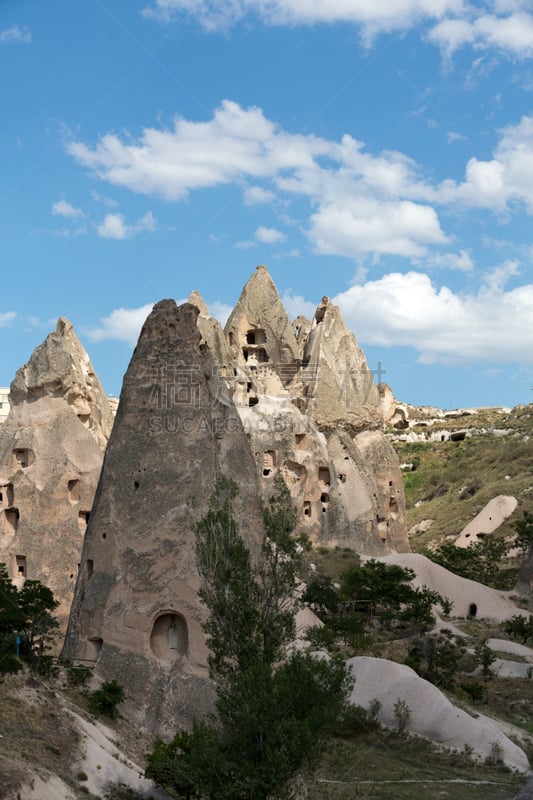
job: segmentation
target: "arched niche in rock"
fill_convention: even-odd
[[[183,616],[174,611],[161,613],[155,620],[153,624],[150,639],[150,646],[152,651],[157,658],[163,661],[171,661],[185,654],[188,648],[188,633],[187,624]]]

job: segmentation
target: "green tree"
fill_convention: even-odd
[[[341,583],[340,594],[345,600],[357,603],[361,609],[365,605],[372,614],[375,610],[382,620],[389,619],[399,615],[401,607],[412,600],[414,591],[409,583],[415,576],[414,570],[392,564],[388,564],[372,559],[361,565],[354,565],[342,572],[340,576]]]
[[[431,560],[459,576],[489,585],[493,582],[500,568],[502,561],[509,552],[510,546],[506,540],[500,537],[490,535],[484,537],[468,547],[458,547],[452,543],[446,542],[442,544],[434,551],[425,553]]]
[[[389,564],[371,559],[364,564],[351,566],[340,574],[341,584],[340,593],[341,597],[360,611],[366,609],[369,614],[377,616],[381,621],[388,622],[394,619],[410,622],[423,628],[435,623],[431,608],[442,600],[441,596],[425,586],[413,588],[410,583],[415,576],[414,570],[393,564]]]
[[[315,576],[310,580],[302,597],[302,601],[310,605],[311,608],[320,619],[324,620],[331,614],[337,611],[339,604],[339,596],[330,578],[326,578]]]
[[[297,516],[283,481],[276,482],[276,490],[263,514],[264,534],[261,557],[254,563],[237,529],[231,508],[237,487],[225,480],[218,485],[209,511],[196,526],[197,563],[202,582],[200,595],[210,613],[205,626],[209,650],[209,672],[217,688],[216,714],[212,719],[196,721],[191,733],[180,731],[169,745],[158,741],[148,760],[147,775],[178,796],[205,798],[212,800],[268,800],[290,798],[292,783],[304,764],[312,762],[343,707],[348,684],[344,662],[334,660],[319,660],[298,652],[287,653],[287,647],[295,636],[295,590],[299,560],[299,542],[292,535]]]
[[[533,639],[533,615],[526,616],[524,615],[514,615],[511,619],[506,621],[503,625],[504,630],[511,638],[519,640],[524,645],[529,639]]]
[[[496,660],[497,657],[495,652],[489,647],[487,639],[483,639],[474,646],[474,655],[476,662],[482,667],[482,673],[485,678],[489,678],[493,676],[493,672],[491,666]]]
[[[27,580],[19,591],[9,578],[5,565],[0,564],[0,671],[12,671],[18,663],[14,656],[15,648],[15,637],[20,635],[20,655],[36,669],[46,660],[46,652],[54,640],[58,626],[57,620],[52,615],[58,605],[51,591],[39,581]]]
[[[515,533],[515,546],[520,547],[525,552],[527,552],[533,543],[533,514],[525,510],[523,513],[522,519],[514,522],[512,526]]]
[[[406,662],[412,668],[422,677],[440,688],[449,689],[454,686],[456,675],[460,665],[460,661],[466,652],[463,642],[447,629],[443,629],[439,634],[420,637],[412,642]]]
[[[89,709],[93,714],[97,715],[101,714],[112,719],[116,718],[117,706],[124,701],[125,697],[124,688],[115,680],[104,682],[100,688],[89,694]]]
[[[26,580],[23,586],[18,593],[18,602],[21,618],[19,629],[22,636],[23,651],[31,662],[39,661],[54,641],[59,625],[53,614],[59,603],[54,599],[52,591],[37,580]]]

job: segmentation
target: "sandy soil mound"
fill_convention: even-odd
[[[458,617],[467,617],[468,615],[500,621],[504,621],[521,612],[510,599],[512,593],[496,590],[477,582],[460,577],[433,562],[424,556],[413,553],[399,553],[384,556],[377,559],[386,563],[395,564],[412,569],[417,573],[412,585],[419,586],[426,585],[431,589],[452,600],[454,604],[452,614]]]
[[[398,699],[405,701],[412,712],[406,729],[431,740],[447,748],[462,751],[466,745],[472,747],[476,755],[483,760],[494,755],[495,748],[500,748],[501,757],[508,766],[522,772],[529,771],[529,762],[524,752],[505,735],[497,722],[481,714],[474,717],[453,705],[438,688],[420,677],[409,667],[386,660],[369,657],[356,657],[349,660],[348,664],[356,681],[350,699],[351,703],[367,708],[372,698],[377,698],[382,704],[379,714],[380,721],[390,727],[398,727],[394,712],[394,705]]]

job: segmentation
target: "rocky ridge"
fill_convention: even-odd
[[[199,324],[204,340],[217,355],[218,367],[247,432],[255,458],[263,496],[268,495],[274,476],[279,473],[283,476],[301,513],[300,524],[313,543],[326,546],[348,546],[361,553],[376,555],[398,550],[408,550],[402,480],[397,457],[381,430],[383,419],[380,397],[363,353],[343,320],[340,310],[325,296],[319,304],[312,323],[300,316],[292,325],[266,267],[259,266],[244,287],[224,329],[208,313],[204,300],[195,292],[189,300],[200,309]]]

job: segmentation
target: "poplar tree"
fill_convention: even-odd
[[[158,740],[149,758],[146,774],[179,798],[210,800],[288,800],[295,797],[295,780],[304,767],[310,768],[342,710],[349,683],[343,661],[313,658],[290,647],[295,638],[296,586],[303,541],[293,535],[297,517],[287,488],[281,478],[263,514],[264,532],[260,557],[255,564],[238,530],[231,506],[238,490],[233,482],[223,481],[218,484],[209,510],[196,526],[197,565],[202,581],[200,595],[209,613],[205,626],[209,651],[209,674],[217,689],[216,712],[211,718],[195,721],[191,734],[181,730],[169,744]]]

